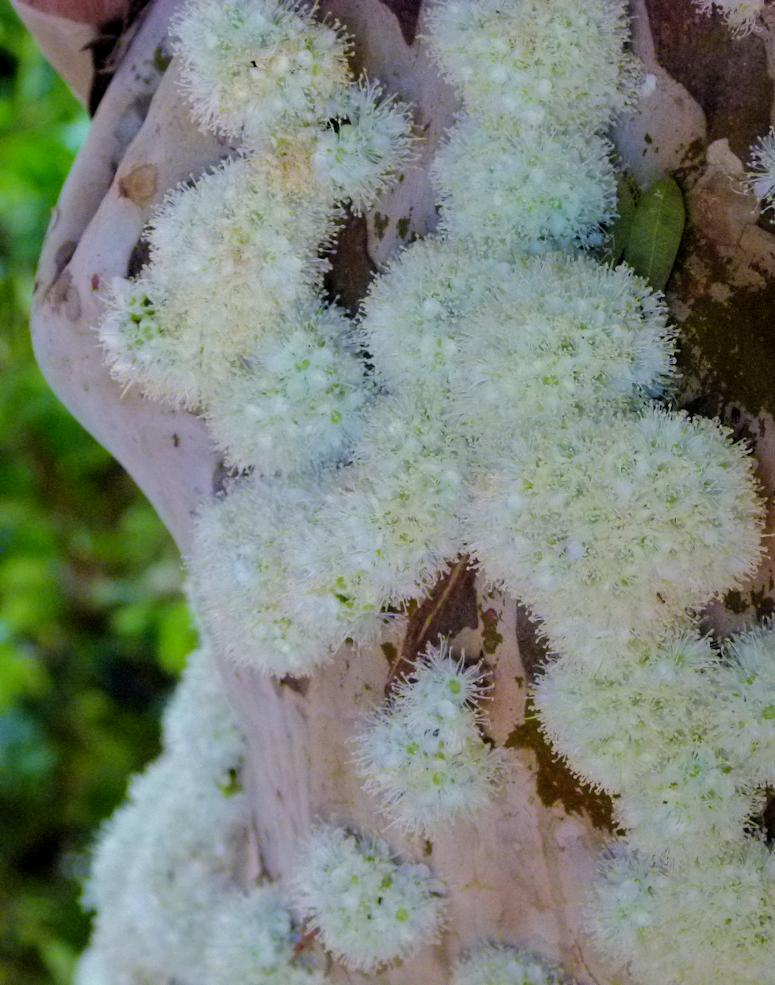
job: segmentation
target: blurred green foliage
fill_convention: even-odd
[[[159,708],[195,639],[181,594],[179,564],[173,545],[150,507],[113,459],[71,418],[48,389],[33,361],[28,332],[28,310],[37,256],[52,207],[88,125],[85,115],[40,55],[5,0],[0,0],[0,985],[68,985],[76,956],[88,936],[88,921],[78,907],[78,880],[83,874],[94,829],[123,797],[128,774],[157,752]]]

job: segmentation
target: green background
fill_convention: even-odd
[[[5,0],[0,0],[0,985],[68,985],[75,958],[88,937],[89,923],[78,907],[79,886],[96,826],[123,797],[127,776],[157,752],[159,710],[194,641],[187,610],[180,594],[180,569],[174,546],[155,515],[121,468],[68,414],[49,390],[34,363],[29,339],[28,312],[37,256],[53,204],[89,124],[85,114],[46,64]]]

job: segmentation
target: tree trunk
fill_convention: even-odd
[[[533,628],[515,601],[484,593],[460,565],[412,615],[404,642],[355,653],[344,647],[334,662],[309,678],[273,680],[223,663],[222,669],[249,742],[245,781],[252,804],[255,864],[273,878],[284,878],[292,867],[297,841],[316,817],[334,818],[368,830],[383,830],[384,822],[352,771],[347,743],[359,718],[373,706],[402,650],[411,655],[442,632],[490,666],[495,687],[487,711],[487,732],[509,757],[508,779],[496,800],[472,823],[460,822],[429,842],[387,830],[392,846],[409,857],[425,860],[449,888],[449,923],[442,943],[369,980],[401,985],[443,985],[460,949],[482,939],[515,942],[562,962],[580,983],[623,981],[621,969],[605,968],[583,937],[583,904],[600,850],[613,838],[610,802],[582,785],[554,758],[525,707],[530,678],[543,654]],[[733,40],[721,23],[698,13],[689,0],[633,0],[634,45],[657,83],[634,117],[620,126],[615,138],[624,161],[641,184],[668,170],[680,180],[688,203],[689,228],[668,294],[684,340],[685,400],[704,412],[721,414],[755,443],[767,492],[775,488],[775,434],[773,420],[775,354],[769,323],[775,268],[775,240],[751,200],[731,182],[755,137],[765,133],[770,122],[775,35]],[[151,210],[167,189],[223,157],[230,149],[194,127],[176,87],[174,61],[169,67],[164,34],[177,0],[153,0],[139,21],[96,113],[92,130],[55,210],[40,263],[32,327],[38,360],[54,390],[80,421],[117,457],[146,493],[186,556],[197,505],[219,488],[222,470],[199,418],[145,400],[135,391],[122,392],[103,365],[95,334],[99,286],[141,264],[137,245]],[[411,103],[424,140],[419,158],[402,184],[365,219],[351,219],[340,238],[330,287],[346,304],[355,305],[371,273],[401,243],[430,229],[436,213],[426,171],[436,143],[456,112],[453,94],[439,79],[423,47],[421,0],[332,0],[321,5],[344,22],[357,39],[356,57],[370,75]],[[84,63],[73,61],[84,30],[18,3],[56,65],[86,97]],[[708,612],[709,623],[723,630],[772,611],[773,566],[767,561],[749,592],[737,592]],[[368,978],[340,969],[333,980],[358,983]]]

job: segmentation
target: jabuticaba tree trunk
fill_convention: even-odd
[[[224,664],[222,668],[249,741],[245,781],[252,802],[251,871],[234,874],[244,881],[263,873],[282,879],[293,866],[296,841],[315,817],[334,817],[366,829],[385,831],[385,823],[352,771],[347,744],[357,719],[380,698],[392,666],[444,632],[489,664],[495,687],[487,711],[487,732],[509,755],[508,779],[494,803],[472,823],[458,823],[429,841],[385,832],[396,849],[426,861],[449,888],[449,924],[441,944],[368,981],[407,985],[443,985],[459,948],[482,938],[524,944],[560,961],[581,983],[626,981],[621,970],[606,968],[583,938],[583,904],[600,850],[613,838],[610,802],[581,785],[550,753],[526,707],[527,690],[542,653],[533,628],[515,601],[483,592],[465,566],[459,564],[412,616],[403,642],[358,653],[344,647],[332,664],[310,678],[271,680]],[[231,149],[194,128],[178,91],[164,35],[177,0],[151,0],[104,66],[114,74],[93,76],[91,55],[80,53],[85,29],[17,2],[18,9],[51,57],[86,101],[99,102],[90,136],[60,197],[40,261],[32,328],[37,356],[52,387],[77,418],[118,458],[147,494],[186,555],[197,505],[217,490],[223,475],[200,419],[145,400],[137,391],[122,392],[103,366],[95,334],[101,284],[142,264],[141,233],[150,212],[167,188],[216,162]],[[775,236],[749,196],[740,193],[732,178],[771,119],[775,34],[733,41],[721,23],[698,14],[689,0],[633,0],[634,46],[657,81],[635,117],[620,126],[614,137],[623,159],[641,184],[666,171],[677,176],[686,197],[689,223],[668,293],[681,334],[686,403],[701,413],[720,414],[754,443],[767,491],[775,489],[775,352],[772,311],[775,300]],[[356,57],[369,73],[412,104],[423,141],[419,158],[404,182],[365,219],[352,219],[342,233],[329,284],[332,294],[355,307],[372,271],[402,244],[430,229],[436,216],[426,171],[434,146],[456,112],[453,95],[437,76],[421,42],[422,0],[332,0],[322,6],[345,22],[356,38]],[[708,624],[720,631],[772,612],[772,564],[768,561],[748,590],[735,592],[708,612]],[[340,968],[337,981],[367,981]]]

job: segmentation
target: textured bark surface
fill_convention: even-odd
[[[604,969],[582,937],[582,907],[598,854],[612,835],[610,803],[586,790],[552,757],[525,707],[528,682],[542,656],[534,631],[514,601],[483,593],[460,567],[411,615],[403,638],[357,653],[345,647],[330,666],[310,679],[269,680],[228,666],[223,669],[249,741],[246,781],[254,806],[250,879],[259,870],[283,879],[293,867],[297,839],[318,815],[385,832],[385,823],[349,766],[348,742],[359,716],[381,701],[392,673],[437,631],[452,632],[467,654],[485,658],[495,687],[487,712],[487,730],[494,743],[507,749],[511,766],[502,793],[474,823],[459,823],[430,841],[384,832],[397,849],[428,863],[449,888],[449,927],[442,944],[369,981],[406,985],[443,985],[459,948],[482,938],[522,943],[564,963],[582,984],[623,982],[622,970]],[[638,180],[644,183],[667,170],[676,173],[688,199],[690,227],[669,292],[685,337],[686,397],[698,409],[721,413],[755,444],[767,490],[775,489],[771,317],[775,264],[775,238],[760,223],[755,205],[733,182],[750,140],[766,130],[770,114],[772,41],[766,36],[735,43],[718,24],[697,17],[689,0],[633,0],[635,46],[657,83],[635,117],[618,127],[616,145]],[[211,495],[222,474],[201,421],[118,389],[103,366],[93,327],[99,317],[99,286],[132,268],[141,232],[150,210],[170,186],[200,172],[231,149],[194,128],[176,89],[174,62],[168,69],[164,32],[177,0],[153,0],[96,113],[93,130],[56,208],[40,265],[33,320],[34,345],[43,370],[61,399],[137,480],[186,554],[197,504]],[[371,274],[398,246],[431,227],[436,214],[427,176],[428,159],[455,112],[455,101],[428,61],[423,45],[420,0],[333,0],[323,6],[346,22],[356,37],[358,62],[411,103],[425,139],[417,163],[365,222],[353,220],[340,244],[330,289],[353,307]],[[771,611],[772,566],[766,563],[755,584],[712,608],[708,619],[720,628]],[[78,44],[63,28],[51,57],[64,64]],[[335,981],[360,983],[365,977],[334,968]]]

